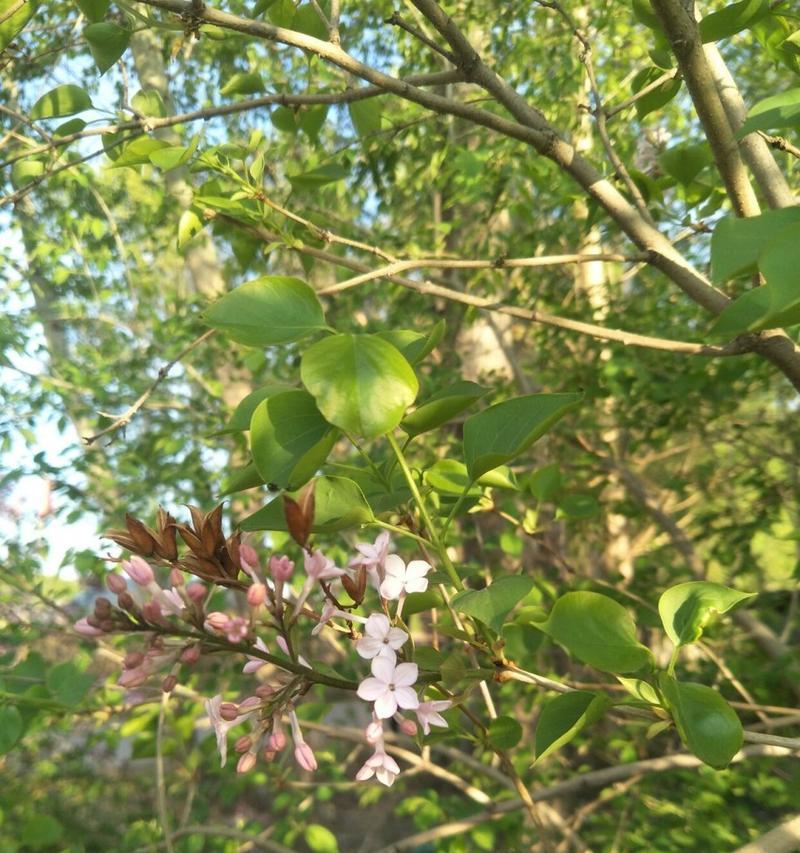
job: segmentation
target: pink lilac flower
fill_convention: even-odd
[[[438,713],[450,708],[453,703],[449,700],[430,700],[419,704],[415,711],[417,717],[425,735],[429,734],[431,725],[443,727],[448,727],[448,722]]]
[[[373,701],[375,715],[381,719],[390,718],[399,708],[414,709],[418,707],[419,701],[415,692],[412,688],[418,677],[418,666],[413,663],[403,663],[396,665],[395,661],[383,656],[373,658],[371,666],[372,676],[361,682],[357,691],[358,696],[367,701]]]
[[[316,770],[318,766],[315,756],[311,748],[305,741],[302,734],[297,717],[296,712],[292,711],[289,713],[292,736],[295,744],[294,755],[295,759],[300,767],[310,772]]]
[[[280,556],[272,555],[269,561],[269,569],[273,577],[277,581],[288,581],[290,578],[294,569],[294,562],[284,555]]]
[[[239,545],[239,557],[241,566],[245,572],[252,575],[259,567],[257,551],[248,543],[244,542]]]
[[[365,635],[356,644],[356,649],[361,658],[370,659],[380,656],[386,657],[393,661],[396,659],[395,651],[403,646],[408,639],[408,634],[399,628],[391,627],[388,617],[380,613],[374,613],[368,617],[365,627]]]
[[[248,588],[247,595],[248,604],[252,607],[258,607],[263,604],[266,599],[267,589],[264,583],[254,583]]]
[[[382,575],[385,560],[387,556],[390,539],[388,531],[381,531],[373,544],[365,543],[357,543],[355,546],[360,555],[352,559],[348,565],[352,568],[357,568],[363,566],[372,574]]]
[[[374,774],[379,782],[388,787],[392,785],[400,771],[400,769],[395,760],[384,751],[383,746],[377,747],[374,753],[365,763],[355,776],[358,781],[364,781],[370,779]]]
[[[242,672],[248,674],[256,672],[267,663],[261,658],[247,655],[247,661],[244,666]],[[268,653],[268,648],[262,639],[259,636],[254,643],[255,648],[263,652]]]
[[[425,576],[432,567],[426,561],[418,560],[410,561],[407,566],[398,555],[390,554],[385,561],[385,575],[380,587],[380,593],[383,598],[389,600],[397,599],[408,593],[427,591],[428,582]]]
[[[74,623],[74,630],[81,635],[88,637],[96,637],[104,635],[105,632],[89,623],[86,617],[84,617]]]
[[[142,558],[137,555],[133,555],[129,561],[123,559],[121,564],[126,573],[140,586],[145,587],[154,581],[154,574],[149,564]]]
[[[217,746],[221,759],[221,766],[224,767],[227,759],[227,734],[230,729],[252,716],[252,712],[245,715],[241,715],[237,718],[233,720],[225,720],[222,716],[220,710],[223,703],[222,695],[217,695],[204,701],[204,705],[215,732],[217,742]]]
[[[163,610],[174,615],[181,615],[187,605],[176,587],[169,590],[159,588],[157,596]]]
[[[330,600],[326,600],[317,625],[312,630],[311,635],[315,636],[320,633],[325,624],[331,619],[335,617],[341,618],[351,622],[358,622],[364,625],[367,621],[366,618],[347,612],[336,607]]]
[[[287,642],[283,636],[278,635],[276,638],[276,643],[282,652],[287,656],[291,656]],[[298,655],[297,659],[300,664],[310,669],[313,667],[310,664],[302,655]]]
[[[322,551],[316,550],[309,557],[308,553],[304,555],[304,564],[305,570],[309,578],[316,580],[325,580],[337,578],[345,574],[345,570],[336,567],[333,561],[323,555]]]

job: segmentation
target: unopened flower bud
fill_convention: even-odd
[[[170,585],[174,587],[180,587],[184,585],[185,579],[183,572],[176,568],[172,568],[170,572]]]
[[[116,626],[113,619],[102,619],[99,624],[99,628],[105,633],[109,633],[113,632]]]
[[[247,595],[248,604],[252,607],[257,607],[263,604],[266,598],[267,589],[265,585],[261,583],[254,583],[248,588]]]
[[[242,774],[249,772],[255,766],[257,759],[256,755],[251,752],[245,752],[240,758],[237,764],[236,772]]]
[[[315,756],[310,746],[304,740],[296,745],[294,752],[295,759],[301,768],[310,772],[316,770],[318,766]]]
[[[206,596],[207,592],[205,585],[199,582],[193,582],[187,586],[186,592],[191,601],[199,604],[203,602]]]
[[[120,575],[116,573],[110,573],[106,578],[106,585],[111,592],[118,595],[127,591],[127,584],[124,578]]]
[[[84,617],[76,622],[73,626],[75,631],[83,636],[90,637],[95,637],[103,635],[104,631],[97,627],[89,623],[86,617]]]
[[[103,597],[101,597],[95,600],[94,608],[94,612],[97,617],[101,619],[108,618],[112,612],[112,606],[110,601]]]
[[[262,703],[260,698],[256,696],[248,696],[239,704],[240,713],[244,713],[257,707],[260,707]]]
[[[120,686],[127,688],[140,687],[147,679],[150,673],[141,667],[133,669],[126,670],[121,674],[117,681]]]
[[[130,651],[125,656],[123,663],[124,669],[132,669],[141,666],[145,659],[145,655],[139,651]]]
[[[219,711],[220,717],[228,722],[236,720],[239,715],[239,709],[234,703],[226,702],[220,703]]]
[[[152,568],[144,559],[137,555],[133,555],[129,561],[123,560],[121,564],[126,573],[139,585],[145,587],[154,581],[154,574]]]
[[[276,727],[270,735],[268,739],[268,748],[274,752],[279,752],[285,748],[287,741],[286,735],[280,727]]]
[[[414,737],[417,733],[417,725],[412,719],[403,718],[399,724],[400,731],[407,736]]]
[[[197,662],[201,655],[200,647],[195,644],[184,649],[181,653],[179,658],[182,663],[189,664],[193,664]]]
[[[133,611],[135,608],[135,602],[132,596],[129,592],[126,591],[118,594],[118,606],[122,609],[129,612]]]
[[[206,620],[207,624],[213,629],[219,631],[224,631],[227,627],[230,621],[230,617],[226,614],[218,611],[215,611],[207,615]]]
[[[258,556],[256,551],[250,543],[242,542],[239,547],[239,556],[241,565],[244,570],[249,573],[258,568]]]
[[[145,603],[142,608],[142,613],[146,621],[153,623],[156,623],[162,621],[163,616],[160,604],[156,601],[152,600]]]
[[[252,738],[248,735],[242,735],[235,741],[234,750],[238,753],[244,753],[249,751],[252,745]]]
[[[271,697],[275,693],[275,689],[272,685],[264,683],[258,686],[254,691],[257,696],[262,699],[266,699]]]
[[[173,674],[169,674],[163,679],[162,684],[162,691],[165,693],[170,693],[174,689],[177,684],[177,677]]]
[[[276,581],[287,581],[291,576],[294,569],[294,562],[284,555],[280,556],[274,555],[269,559],[269,570]]]
[[[262,753],[262,758],[266,763],[270,763],[275,760],[277,753],[270,749],[265,749]]]

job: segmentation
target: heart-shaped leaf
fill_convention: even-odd
[[[557,600],[546,621],[537,626],[562,646],[572,655],[587,664],[601,670],[613,673],[632,673],[653,665],[653,657],[651,651],[637,641],[634,622],[624,607],[610,597],[590,591],[568,592]]]
[[[351,434],[371,438],[387,433],[399,424],[408,406],[414,401],[418,388],[418,381],[409,363],[395,347],[376,336],[368,335],[340,334],[319,340],[303,353],[301,365],[301,378],[328,422]]]
[[[665,591],[660,598],[658,607],[662,622],[669,637],[676,646],[694,643],[701,637],[704,628],[715,615],[724,613],[756,594],[742,592],[711,582],[698,581],[683,583],[672,587]]]
[[[508,614],[530,591],[534,584],[534,580],[526,576],[517,575],[500,578],[486,588],[479,590],[464,590],[454,596],[451,603],[454,609],[481,621],[499,633]]]
[[[688,682],[680,682],[665,673],[660,673],[658,683],[666,706],[675,721],[681,739],[689,750],[705,763],[717,769],[725,769],[743,744],[743,731],[739,718],[722,696],[714,690],[704,685]]]
[[[102,75],[118,61],[128,47],[132,35],[131,31],[113,23],[105,22],[91,23],[84,29],[83,36],[89,44],[92,55]]]
[[[237,287],[210,306],[206,313],[206,322],[211,326],[222,330],[235,341],[249,346],[260,347],[296,341],[325,327],[322,307],[313,289],[300,279],[283,276],[265,276]]]
[[[464,456],[471,479],[475,480],[483,474],[513,459],[524,451],[581,401],[583,395],[576,393],[540,394],[517,397],[494,405],[468,418],[464,425]]]

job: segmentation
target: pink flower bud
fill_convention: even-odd
[[[269,569],[275,580],[285,582],[290,578],[294,569],[294,562],[284,555],[280,556],[274,555],[269,559]]]
[[[400,731],[404,734],[410,737],[414,737],[417,733],[418,728],[415,722],[411,719],[403,718],[399,725]]]
[[[265,749],[262,754],[262,758],[266,763],[270,763],[275,760],[276,756],[276,752],[270,749]]]
[[[126,573],[139,585],[145,587],[154,581],[154,574],[150,565],[142,558],[137,555],[133,555],[129,561],[123,560],[121,564]]]
[[[125,591],[118,594],[118,604],[120,608],[129,612],[133,612],[135,608],[135,601],[129,592]]]
[[[201,655],[200,647],[195,644],[184,649],[181,653],[179,658],[182,663],[189,664],[193,664],[197,662]]]
[[[242,735],[235,741],[234,750],[238,753],[244,753],[249,751],[252,745],[252,738],[248,735]]]
[[[180,587],[184,585],[185,579],[183,572],[176,568],[172,568],[170,572],[170,585],[174,587]]]
[[[123,663],[124,669],[134,669],[142,665],[145,659],[145,655],[139,651],[130,651],[125,656]]]
[[[287,741],[286,735],[280,727],[276,727],[270,735],[268,739],[268,748],[274,752],[280,752],[285,748]]]
[[[240,544],[239,551],[240,562],[243,569],[248,573],[252,572],[258,568],[258,556],[256,551],[253,546],[245,542]]]
[[[156,600],[152,600],[145,603],[142,608],[142,613],[146,621],[152,623],[156,623],[162,621],[163,615],[160,605]]]
[[[266,598],[267,589],[265,585],[261,583],[254,583],[248,588],[247,595],[248,604],[252,607],[257,607],[263,604]]]
[[[266,683],[260,685],[255,689],[255,693],[259,698],[264,699],[270,698],[275,692],[275,688],[271,685]]]
[[[245,713],[255,708],[260,707],[262,703],[260,698],[256,696],[248,696],[239,704],[240,714]]]
[[[149,673],[145,668],[140,667],[124,671],[117,680],[117,685],[127,688],[139,687],[147,680]]]
[[[106,585],[111,592],[118,595],[125,592],[127,589],[127,585],[125,579],[117,573],[110,573],[106,578]]]
[[[93,626],[88,622],[86,616],[76,622],[73,627],[75,631],[83,636],[92,637],[102,636],[105,632],[99,628]]]
[[[207,592],[205,585],[199,582],[194,582],[189,584],[186,590],[188,597],[194,602],[199,604],[203,602],[206,596]]]
[[[164,693],[170,693],[174,689],[177,684],[177,677],[173,674],[169,674],[163,679],[161,688]]]
[[[242,755],[237,763],[236,772],[242,774],[249,772],[255,766],[257,759],[255,754],[251,752],[247,752]]]
[[[218,631],[225,631],[230,621],[230,618],[226,613],[215,611],[207,615],[206,622],[211,628]]]
[[[313,752],[307,743],[303,741],[297,744],[294,751],[294,757],[300,767],[305,770],[311,772],[317,769],[318,765]]]
[[[230,722],[236,720],[239,715],[239,709],[234,703],[224,702],[219,705],[219,714],[222,719]]]
[[[289,654],[289,648],[286,639],[280,635],[276,635],[276,643],[281,651],[288,656]]]

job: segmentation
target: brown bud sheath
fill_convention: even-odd
[[[293,539],[300,547],[305,548],[313,524],[315,504],[314,499],[314,485],[312,481],[296,500],[286,495],[283,496],[284,512],[289,532]]]

